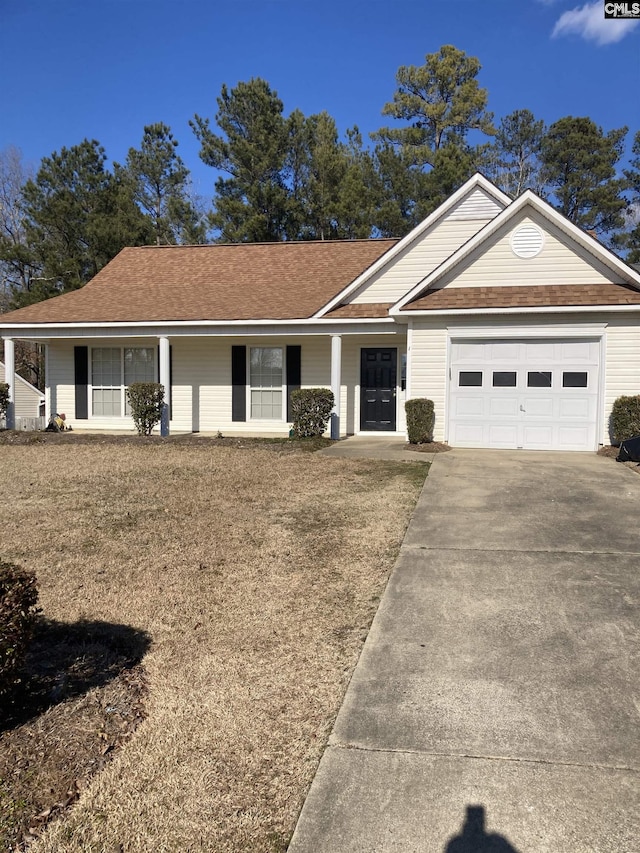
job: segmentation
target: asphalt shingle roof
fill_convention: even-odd
[[[258,244],[219,244],[206,246],[125,248],[83,288],[3,315],[0,321],[14,324],[226,320],[287,320],[309,318],[398,242],[392,239]]]
[[[587,306],[608,305],[640,304],[640,291],[624,284],[603,283],[602,284],[469,287],[448,287],[429,291],[404,307],[402,311],[455,310],[474,310],[488,308],[515,308]]]

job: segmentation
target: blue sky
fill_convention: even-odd
[[[208,198],[213,194],[214,171],[199,162],[197,142],[187,122],[196,113],[213,118],[222,82],[230,86],[257,75],[267,80],[283,100],[286,114],[299,107],[306,115],[326,109],[336,119],[340,132],[357,123],[365,137],[388,121],[381,116],[382,105],[393,97],[396,69],[403,64],[423,65],[425,55],[448,43],[481,60],[480,84],[489,90],[489,106],[497,119],[516,109],[528,108],[548,123],[566,115],[589,116],[606,130],[628,124],[631,138],[640,125],[640,21],[605,21],[602,1],[579,3],[563,0],[347,0],[226,0],[0,0],[0,78],[4,82],[0,118],[0,148],[15,144],[34,165],[54,150],[79,143],[84,137],[99,139],[111,159],[123,161],[130,146],[139,146],[144,124],[162,121],[171,126],[186,164],[193,171],[195,191]]]

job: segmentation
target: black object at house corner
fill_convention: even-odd
[[[640,463],[640,436],[635,436],[622,442],[621,442],[618,455],[615,461],[624,462],[630,461]]]

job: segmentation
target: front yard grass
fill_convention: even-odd
[[[75,851],[196,851],[281,853],[286,847],[426,474],[426,464],[331,459],[277,444],[224,447],[224,442],[84,442],[72,440],[0,447],[0,462],[4,484],[1,557],[36,571],[49,639],[48,669],[36,660],[31,665],[48,700],[6,726],[0,737],[0,800],[6,819],[0,826],[0,848],[10,850],[16,833],[33,828],[32,853]],[[71,633],[78,639],[71,674],[57,671],[51,638]]]

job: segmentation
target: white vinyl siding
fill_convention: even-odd
[[[435,222],[414,241],[392,260],[390,264],[374,276],[348,301],[358,303],[396,302],[415,286],[500,212],[502,208],[496,201],[478,188],[461,201],[441,219]]]
[[[504,206],[497,200],[480,187],[477,187],[457,203],[447,214],[446,219],[452,220],[459,219],[482,220],[488,221],[494,218],[503,210]]]
[[[410,398],[427,398],[433,401],[435,410],[434,441],[445,441],[445,418],[447,383],[447,330],[441,322],[431,323],[425,321],[414,324],[411,341],[411,350],[409,357],[411,362],[410,373]]]
[[[35,418],[39,416],[40,402],[46,396],[21,377],[16,375],[14,386],[14,400],[15,416],[21,418]],[[0,383],[5,382],[5,371],[4,364],[0,362]]]
[[[245,434],[288,435],[289,426],[281,412],[276,418],[251,419],[248,406],[246,422],[232,422],[231,345],[247,345],[247,361],[252,347],[278,347],[285,351],[287,345],[301,345],[301,361],[302,387],[330,387],[330,340],[328,336],[276,338],[269,337],[259,338],[172,338],[172,430],[183,431],[221,432],[225,434]]]
[[[609,317],[606,333],[605,388],[605,398],[603,432],[605,443],[610,443],[609,426],[609,417],[613,403],[621,395],[640,395],[640,311],[639,313],[622,317]]]
[[[596,284],[606,282],[621,282],[622,278],[594,256],[572,242],[554,225],[536,214],[508,222],[486,243],[482,244],[435,283],[435,287],[476,287],[556,284]],[[520,258],[514,254],[511,244],[512,235],[523,225],[535,225],[544,233],[544,244],[540,252],[533,258]]]

